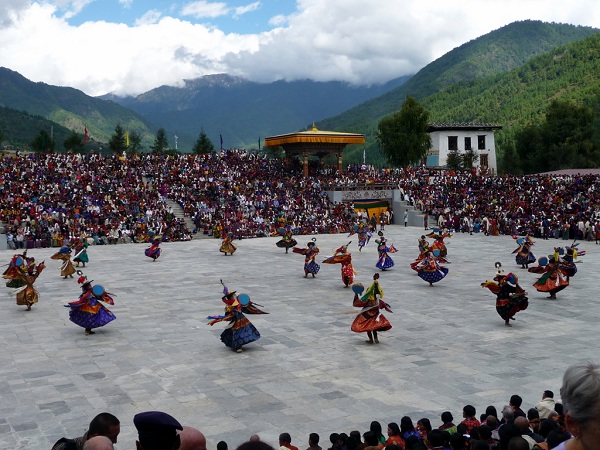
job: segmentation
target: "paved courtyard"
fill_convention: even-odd
[[[394,328],[380,335],[380,345],[367,345],[364,334],[350,332],[350,325],[359,310],[351,306],[353,293],[342,285],[339,265],[323,264],[317,278],[303,278],[303,257],[275,247],[278,237],[237,241],[238,250],[232,257],[219,254],[219,240],[201,239],[186,243],[164,243],[162,256],[155,262],[144,256],[145,243],[90,247],[86,275],[115,295],[115,305],[110,308],[118,318],[89,337],[68,319],[67,302],[76,300],[81,290],[75,279],[63,280],[59,275],[60,262],[49,259],[55,249],[30,249],[37,262],[45,259],[47,267],[36,283],[41,301],[28,313],[3,289],[0,322],[0,449],[49,449],[58,438],[80,436],[95,415],[106,410],[121,419],[122,429],[117,449],[135,449],[136,431],[131,420],[138,411],[161,410],[174,415],[181,423],[199,428],[207,437],[209,450],[225,439],[232,450],[254,433],[275,446],[280,432],[290,432],[293,444],[306,449],[309,432],[319,432],[326,448],[330,432],[366,431],[371,421],[398,422],[402,416],[431,418],[433,426],[440,425],[439,414],[449,409],[459,421],[463,405],[474,404],[479,415],[490,404],[500,409],[514,393],[522,395],[526,409],[536,404],[545,388],[558,392],[565,367],[579,360],[599,360],[600,306],[598,291],[600,247],[589,241],[580,245],[588,254],[580,258],[579,269],[570,286],[551,301],[530,286],[537,276],[518,268],[511,253],[517,246],[511,237],[457,234],[447,240],[450,275],[431,288],[408,267],[418,254],[417,240],[424,230],[389,225],[384,234],[400,251],[392,255],[396,266],[381,274],[380,283],[395,314],[386,313]],[[249,317],[263,336],[239,355],[223,345],[218,337],[226,324],[207,325],[207,316],[223,313],[221,278],[231,290],[247,294],[271,314]],[[513,328],[506,328],[495,310],[495,297],[479,283],[494,277],[496,260],[520,276],[520,283],[529,291],[530,307],[516,316]],[[373,241],[359,254],[356,236],[330,235],[316,237],[323,259],[350,239],[357,282],[368,285],[376,271],[376,245]],[[539,257],[552,253],[552,246],[571,242],[538,240],[532,251]],[[6,250],[1,256],[7,264],[13,252]],[[305,245],[310,238],[299,236],[299,245]]]

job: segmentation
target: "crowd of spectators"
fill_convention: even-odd
[[[85,235],[93,244],[113,244],[127,242],[149,242],[156,234],[169,241],[189,240],[198,233],[219,238],[228,233],[239,239],[277,235],[283,227],[290,227],[295,234],[348,233],[356,225],[357,216],[351,203],[333,204],[327,195],[329,189],[368,189],[378,185],[400,190],[403,199],[427,216],[429,225],[459,231],[481,231],[487,234],[531,234],[542,238],[593,239],[600,236],[600,177],[593,175],[556,176],[550,175],[495,177],[461,173],[431,171],[424,168],[380,169],[370,166],[351,165],[342,173],[324,166],[308,177],[286,167],[284,161],[271,159],[241,150],[227,150],[217,154],[168,156],[164,155],[32,154],[3,155],[0,161],[0,220],[5,223],[8,245],[13,248],[62,246]],[[184,219],[176,217],[170,202],[177,202],[194,225],[190,230]]]
[[[402,417],[399,423],[389,422],[385,431],[379,421],[371,422],[369,429],[362,432],[357,430],[330,434],[328,444],[323,443],[318,433],[310,433],[305,442],[308,450],[425,450],[550,450],[556,448],[560,450],[597,450],[600,446],[597,436],[600,417],[600,365],[590,362],[573,364],[565,372],[560,393],[564,405],[555,401],[553,392],[549,390],[543,392],[539,401],[525,412],[522,398],[518,395],[512,395],[499,414],[494,406],[488,406],[483,414],[478,416],[475,406],[465,405],[462,409],[462,417],[455,421],[452,412],[446,411],[441,414],[439,425],[424,417],[417,420],[416,426],[409,416]],[[147,411],[135,415],[133,421],[138,433],[137,450],[207,450],[206,437],[196,428],[181,425],[177,419],[166,413],[158,411]],[[85,435],[75,438],[60,438],[51,450],[112,450],[120,432],[120,420],[109,413],[101,413],[93,419]],[[254,434],[247,441],[238,446],[235,450],[272,450],[276,448],[261,440],[260,435]],[[278,440],[279,450],[299,450],[298,446],[294,444],[290,433],[282,432]],[[220,441],[217,445],[217,450],[229,450],[226,441]]]

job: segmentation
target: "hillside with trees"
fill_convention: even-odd
[[[403,85],[375,99],[369,101],[340,115],[317,123],[319,129],[364,133],[367,139],[366,150],[368,162],[381,165],[385,162],[376,140],[377,124],[385,116],[392,114],[400,109],[405,98],[409,95],[421,102],[430,112],[434,121],[442,120],[454,123],[473,121],[468,118],[477,114],[484,115],[488,103],[494,103],[493,92],[479,105],[473,105],[470,101],[468,114],[452,116],[457,110],[448,111],[438,105],[437,100],[427,101],[428,97],[437,94],[442,98],[454,92],[453,101],[459,102],[449,106],[460,105],[468,100],[470,94],[462,90],[466,87],[487,83],[492,84],[508,72],[518,69],[537,56],[542,56],[566,44],[580,41],[599,32],[597,29],[563,24],[552,24],[535,21],[526,21],[513,23],[467,43],[453,50],[425,67]],[[349,148],[344,157],[350,162],[358,162],[362,160],[363,148]],[[535,90],[549,88],[551,86],[535,86]],[[501,120],[493,118],[486,121],[496,123]],[[551,93],[548,89],[548,96],[561,93]],[[504,107],[503,102],[497,107]]]

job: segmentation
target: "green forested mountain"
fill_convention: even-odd
[[[135,130],[145,137],[145,143],[152,143],[153,134],[140,117],[133,112],[113,102],[91,97],[76,89],[68,87],[61,87],[32,82],[18,73],[6,68],[0,67],[0,106],[13,110],[26,112],[34,116],[39,116],[61,125],[70,130],[83,134],[84,127],[87,127],[90,137],[101,142],[108,142],[117,124],[128,130]],[[55,137],[59,150],[62,149],[62,141]],[[39,133],[39,129],[34,131],[34,135]],[[9,134],[5,131],[1,130],[5,134]]]
[[[537,21],[525,21],[513,23],[467,43],[453,50],[425,67],[403,85],[383,95],[347,111],[340,115],[320,122],[316,125],[321,129],[364,133],[367,138],[366,151],[371,163],[380,164],[384,162],[374,137],[379,119],[400,109],[403,101],[407,95],[413,96],[427,107],[435,120],[444,120],[448,122],[470,122],[475,115],[482,116],[488,108],[487,103],[494,102],[493,97],[482,96],[477,105],[469,104],[472,109],[464,115],[454,115],[456,104],[452,104],[452,112],[445,109],[433,110],[432,107],[441,108],[439,100],[432,100],[431,107],[427,101],[428,97],[437,93],[443,98],[451,92],[455,93],[452,100],[462,104],[468,100],[470,93],[462,90],[467,86],[478,85],[483,82],[491,85],[504,74],[520,67],[536,56],[543,55],[560,46],[581,40],[600,31],[596,29],[563,24],[545,23]],[[345,156],[350,161],[361,161],[363,147],[350,149]],[[503,119],[488,116],[486,121],[504,125]],[[510,99],[513,103],[519,99]]]
[[[587,105],[595,109],[600,95],[600,33],[559,48],[532,59],[521,67],[505,74],[456,84],[438,93],[422,99],[422,105],[430,111],[432,120],[436,122],[468,122],[491,123],[502,125],[504,129],[496,134],[500,146],[512,137],[516,128],[541,121],[550,102],[557,99]]]
[[[22,149],[24,144],[30,145],[42,129],[56,142],[58,148],[63,148],[62,144],[71,133],[70,130],[56,123],[39,116],[31,115],[27,113],[7,108],[0,107],[0,131],[3,136],[2,144],[11,147]]]

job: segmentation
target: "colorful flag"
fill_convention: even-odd
[[[126,130],[125,133],[125,146],[128,147],[130,146],[129,135],[128,130]]]
[[[83,143],[84,145],[88,143],[89,138],[88,131],[86,127],[84,127],[84,136]]]

